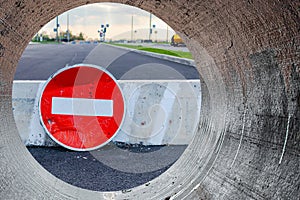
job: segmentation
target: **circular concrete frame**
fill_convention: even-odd
[[[285,0],[280,1],[266,0],[209,0],[205,1],[165,0],[115,0],[110,2],[123,3],[138,7],[153,13],[169,24],[183,37],[193,54],[202,78],[202,108],[198,131],[194,139],[182,156],[169,170],[149,183],[130,190],[104,193],[85,190],[67,184],[52,176],[35,161],[20,140],[12,114],[12,85],[14,74],[18,61],[31,38],[46,22],[65,11],[86,4],[100,2],[102,0],[67,0],[63,1],[55,0],[28,1],[18,0],[2,0],[0,12],[0,134],[0,196],[6,199],[297,199],[300,193],[300,139],[299,106],[300,102],[299,53],[300,41],[299,32],[300,28],[299,1]]]

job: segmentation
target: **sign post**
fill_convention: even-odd
[[[125,106],[123,94],[115,78],[109,72],[104,69],[94,65],[81,64],[63,68],[50,77],[45,84],[40,97],[39,108],[40,119],[43,126],[49,136],[56,142],[66,148],[78,151],[87,151],[96,149],[108,143],[117,133],[123,121],[125,114]]]

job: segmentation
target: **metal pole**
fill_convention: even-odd
[[[67,13],[67,38],[69,44],[70,39],[69,26],[69,13]]]
[[[59,42],[58,33],[58,17],[57,15],[56,22],[56,41]]]
[[[131,42],[133,42],[133,16],[132,14],[131,27]]]
[[[167,26],[167,35],[166,42],[168,43],[169,34],[168,25]]]
[[[152,28],[152,15],[150,12],[150,24],[149,37],[149,42],[151,40]]]

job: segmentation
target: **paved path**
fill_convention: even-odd
[[[67,65],[72,65],[79,63],[95,64],[106,68],[118,79],[137,80],[150,80],[195,79],[200,79],[197,71],[194,67],[144,55],[120,48],[102,44],[98,45],[90,44],[70,44],[68,45],[30,45],[28,46],[19,62],[15,76],[15,80],[46,80],[48,77],[59,69],[64,67]]]

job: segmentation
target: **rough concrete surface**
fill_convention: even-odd
[[[69,9],[89,3],[100,2],[100,0],[85,1],[81,0],[43,0],[39,1],[1,0],[0,19],[0,133],[0,191],[1,199],[299,199],[300,187],[300,122],[300,80],[299,55],[300,41],[299,33],[300,27],[300,2],[292,0],[238,0],[234,1],[224,0],[191,1],[179,0],[170,1],[164,0],[112,0],[117,2],[133,5],[151,12],[165,21],[181,35],[192,52],[201,76],[202,102],[199,127],[196,136],[178,161],[162,175],[147,184],[129,190],[103,193],[90,191],[70,186],[46,172],[30,155],[20,140],[13,118],[11,101],[13,77],[17,63],[32,36],[49,20]]]

